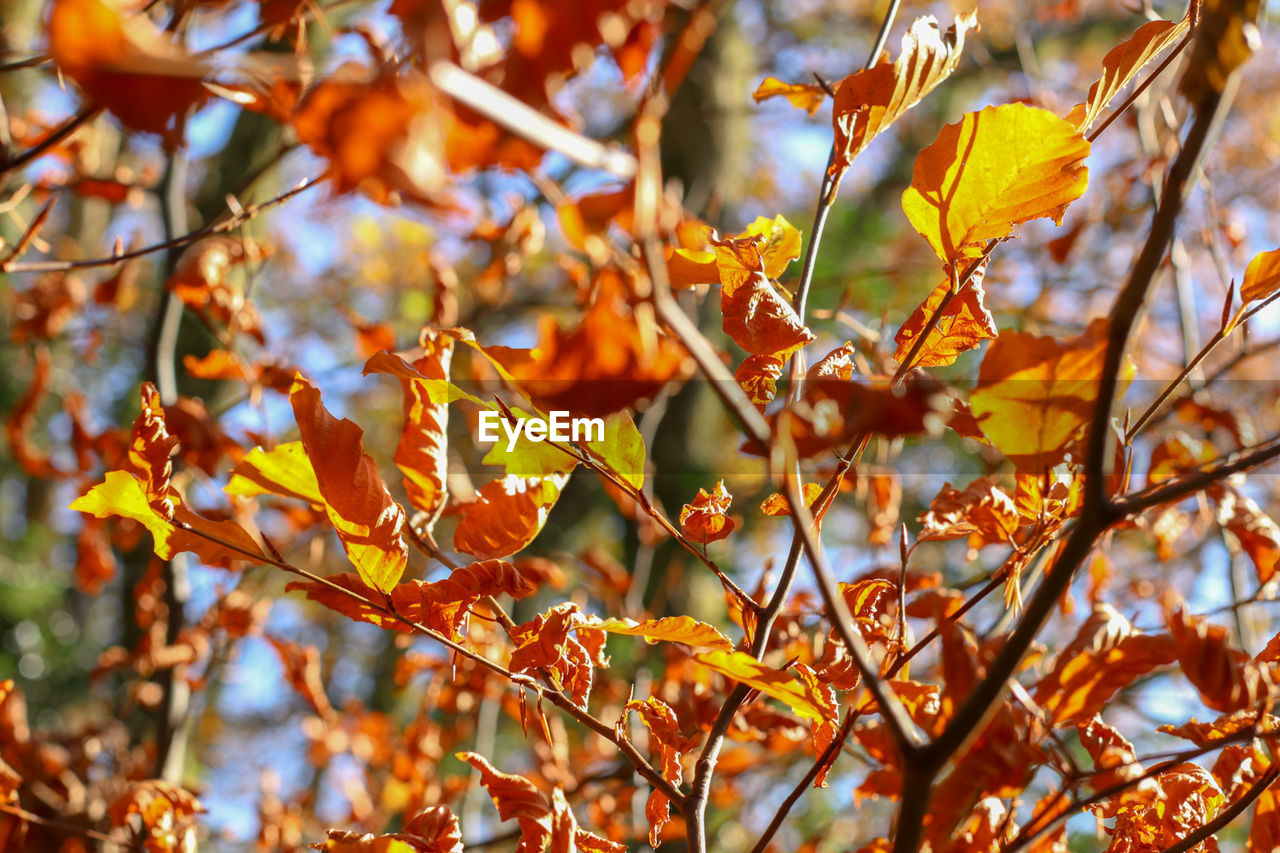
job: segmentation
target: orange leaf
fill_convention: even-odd
[[[1107,320],[1096,318],[1082,334],[1066,341],[1006,330],[988,348],[979,371],[978,386],[969,398],[984,435],[1021,471],[1037,475],[1060,462],[1073,443],[1081,438],[1092,416],[1107,344]]]
[[[770,516],[790,516],[790,506],[785,495],[774,492],[760,505],[763,513]],[[823,486],[816,483],[804,483],[803,488],[804,499],[811,507],[823,490]]]
[[[441,384],[449,379],[454,339],[431,329],[424,329],[421,334],[419,351],[407,355],[412,359],[410,366],[417,376],[402,370],[392,373],[400,378],[404,396],[404,426],[393,460],[402,473],[406,494],[414,508],[426,514],[429,520],[428,531],[447,501],[447,434],[448,404],[432,401],[431,379]],[[376,365],[378,358],[375,354],[364,367],[364,375],[374,371],[391,372]]]
[[[1130,82],[1151,59],[1184,36],[1189,29],[1191,8],[1187,15],[1176,23],[1162,20],[1151,21],[1138,28],[1130,37],[1107,53],[1103,60],[1103,75],[1091,86],[1086,101],[1073,109],[1068,118],[1079,131],[1087,131],[1115,95]]]
[[[856,350],[851,341],[847,341],[813,364],[806,372],[806,379],[837,379],[850,382],[856,370],[854,359]]]
[[[945,278],[912,314],[899,330],[895,338],[897,348],[894,358],[902,364],[916,345],[919,335],[934,316],[938,315],[937,321],[918,350],[912,367],[944,366],[954,363],[959,354],[977,347],[982,341],[996,338],[997,332],[994,319],[984,306],[984,294],[981,283],[985,268],[985,263],[975,271],[965,287],[950,300],[945,309],[939,312],[942,302],[951,291],[952,282],[950,277]]]
[[[1254,706],[1273,689],[1273,677],[1269,667],[1252,660],[1241,650],[1229,645],[1227,629],[1179,610],[1169,616],[1169,627],[1176,643],[1177,654],[1184,675],[1198,691],[1203,702],[1212,709],[1223,712],[1233,712]]]
[[[527,573],[504,561],[494,559],[477,562],[453,570],[448,578],[430,583],[415,580],[399,585],[392,594],[392,602],[396,612],[456,640],[472,606],[483,597],[506,594],[516,599],[524,598],[534,593],[537,587]]]
[[[521,477],[513,474],[492,481],[480,489],[476,501],[462,508],[462,518],[454,532],[453,541],[455,549],[482,559],[510,556],[530,543],[541,530],[569,475],[562,473],[539,477]]]
[[[783,360],[772,354],[749,355],[735,371],[734,378],[758,410],[763,411],[767,405],[776,395],[776,382],[782,371]]]
[[[329,576],[325,579],[328,583],[312,581],[297,581],[287,584],[286,591],[302,590],[308,599],[356,621],[368,622],[381,628],[393,630],[403,633],[412,633],[414,629],[384,612],[378,605],[384,599],[383,594],[369,586],[355,573],[348,572]],[[340,590],[348,590],[357,594],[360,598],[346,594]],[[404,595],[398,587],[395,593],[397,597]]]
[[[552,805],[533,783],[523,777],[504,773],[496,769],[489,761],[479,754],[468,752],[458,752],[457,757],[479,771],[481,783],[493,800],[501,820],[517,820],[522,833],[516,853],[540,853],[545,850],[552,837]]]
[[[187,114],[209,96],[201,81],[213,69],[173,41],[143,13],[126,18],[121,13],[129,4],[115,0],[54,0],[49,12],[48,33],[50,51],[60,71],[78,84],[90,101],[105,107],[130,128],[161,135],[168,150],[174,150],[181,144]]]
[[[290,400],[301,434],[303,447],[312,464],[325,510],[354,566],[366,584],[388,593],[399,581],[407,562],[407,547],[400,535],[405,519],[403,509],[393,500],[378,473],[376,463],[363,451],[362,430],[350,420],[334,418],[322,404],[320,392],[313,386],[300,379],[291,391]]]
[[[1259,254],[1252,259],[1246,269],[1240,292],[1242,302],[1246,304],[1267,298],[1280,289],[1280,248]]]
[[[767,99],[779,96],[785,97],[793,107],[806,110],[810,115],[815,114],[824,101],[826,94],[822,87],[814,84],[796,84],[784,82],[770,75],[764,79],[753,93],[754,100],[758,103]]]
[[[805,458],[845,445],[866,432],[893,437],[925,432],[937,432],[947,422],[940,406],[952,407],[941,385],[926,378],[910,378],[898,388],[886,381],[871,383],[846,381],[832,377],[806,381],[801,402],[785,414],[798,454]],[[769,417],[776,430],[781,424],[783,413]],[[756,454],[763,450],[750,441],[745,449]]]
[[[1010,543],[1021,525],[1021,519],[1013,499],[988,479],[979,478],[968,485],[962,493],[947,483],[933,500],[928,511],[919,517],[922,529],[919,535],[919,541],[942,541],[969,536],[972,544],[979,546],[996,543]]]
[[[725,538],[735,529],[735,522],[726,515],[732,500],[721,479],[711,493],[699,488],[699,494],[692,502],[684,505],[679,516],[679,521],[683,532],[690,540],[704,544]]]
[[[1217,519],[1219,524],[1231,533],[1254,564],[1260,584],[1267,584],[1276,573],[1277,565],[1280,561],[1280,526],[1260,509],[1252,499],[1230,487],[1225,487],[1218,499]]]
[[[540,326],[538,346],[532,350],[511,350],[495,347],[487,348],[490,355],[500,361],[537,407],[545,412],[560,410],[588,417],[604,417],[652,396],[685,369],[686,351],[672,339],[660,333],[648,312],[634,311],[628,303],[625,282],[616,270],[606,269],[597,276],[598,291],[577,329],[567,332],[560,330],[553,319],[545,315]]]
[[[836,91],[833,115],[837,156],[831,170],[833,175],[840,175],[850,166],[857,155],[880,133],[950,75],[958,64],[966,33],[977,27],[975,10],[959,16],[944,36],[934,16],[918,18],[903,37],[899,57],[893,64],[883,61],[871,68],[854,73],[842,80]]]
[[[1071,125],[1046,110],[1016,103],[986,108],[942,129],[936,141],[921,151],[915,162],[911,185],[903,194],[903,209],[914,228],[925,238],[944,263],[956,263],[982,255],[986,241],[1006,237],[1017,224],[1039,218],[1050,218],[1059,224],[1067,206],[1085,192],[1089,173],[1083,164],[1091,145]]]
[[[785,301],[761,271],[750,275],[742,285],[737,287],[723,286],[721,296],[724,332],[749,354],[770,355],[782,359],[814,340],[815,336],[804,324],[790,303]]]
[[[652,749],[659,755],[660,772],[664,778],[678,788],[683,778],[682,753],[696,748],[699,738],[683,736],[674,709],[658,698],[651,697],[645,700],[633,700],[626,705],[624,710],[637,712],[650,732]],[[646,818],[650,821],[649,845],[656,848],[660,843],[661,830],[670,820],[669,800],[661,791],[653,790],[646,804]]]

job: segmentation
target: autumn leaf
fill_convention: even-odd
[[[250,497],[263,494],[269,494],[302,500],[317,507],[323,506],[324,502],[315,473],[302,442],[297,441],[278,444],[269,451],[259,447],[250,450],[234,468],[224,490],[228,495]]]
[[[55,0],[50,7],[48,26],[49,49],[60,71],[77,83],[91,102],[105,107],[130,128],[161,135],[167,149],[174,150],[183,143],[186,116],[209,96],[201,80],[212,72],[212,66],[197,58],[156,26],[146,14],[124,14],[129,5],[113,0]]]
[[[480,489],[474,502],[461,508],[462,517],[454,532],[453,542],[456,549],[483,560],[509,556],[519,551],[531,542],[541,530],[570,475],[562,473],[541,477],[524,477],[509,475],[492,481]]]
[[[609,633],[643,637],[649,643],[664,642],[676,642],[695,647],[728,650],[733,648],[733,643],[715,627],[687,616],[674,616],[638,622],[628,619],[611,618],[597,620],[593,619],[584,623],[591,627]]]
[[[539,327],[539,345],[531,350],[511,350],[499,347],[486,348],[539,409],[545,412],[561,410],[585,417],[604,417],[653,396],[668,382],[685,371],[686,351],[669,337],[659,333],[648,314],[636,311],[628,304],[622,275],[613,269],[602,271],[597,279],[598,292],[576,329],[562,331],[551,316],[544,316]]]
[[[1260,584],[1266,584],[1275,576],[1280,557],[1280,527],[1252,499],[1233,488],[1226,487],[1217,499],[1217,519],[1219,524],[1233,535],[1239,546],[1249,557],[1255,567]]]
[[[943,263],[956,264],[982,255],[987,241],[1007,237],[1016,225],[1038,218],[1050,218],[1059,224],[1067,206],[1085,192],[1089,171],[1082,165],[1091,147],[1071,125],[1046,110],[1017,103],[988,107],[944,128],[935,142],[921,151],[915,162],[911,185],[903,194],[903,210],[914,228],[928,241]]]
[[[121,517],[140,522],[153,536],[155,553],[162,559],[169,559],[175,552],[192,552],[207,564],[235,569],[247,561],[270,562],[253,538],[240,524],[228,519],[210,519],[196,513],[186,506],[182,496],[171,484],[173,469],[172,456],[178,447],[178,440],[168,432],[165,410],[155,387],[145,382],[140,388],[141,410],[132,425],[123,470],[107,471],[103,482],[93,487],[69,505],[70,509],[90,514],[98,518]]]
[[[799,716],[812,721],[821,722],[829,717],[831,711],[822,692],[787,672],[774,669],[762,663],[747,653],[738,651],[711,651],[695,655],[694,659],[703,665],[729,678],[740,682],[778,700]]]
[[[453,204],[446,194],[446,142],[453,120],[448,105],[419,71],[401,75],[382,73],[360,81],[354,73],[327,80],[310,90],[290,119],[300,141],[330,163],[327,172],[338,193],[359,189],[378,203],[389,203],[402,197],[447,210]]]
[[[973,274],[967,283],[947,303],[945,309],[939,310],[953,288],[952,277],[945,277],[920,306],[916,308],[894,337],[897,347],[894,358],[901,364],[905,364],[908,357],[914,350],[916,354],[911,367],[945,366],[954,363],[959,355],[980,345],[983,340],[995,339],[997,335],[995,320],[986,308],[981,284],[985,269],[985,262]],[[919,336],[936,315],[937,319],[923,343],[919,343]]]
[[[429,529],[444,507],[447,497],[447,439],[448,405],[433,399],[429,380],[448,382],[454,340],[431,329],[424,329],[420,335],[419,349],[409,366],[428,381],[401,375],[404,403],[404,426],[393,460],[401,472],[407,496],[413,507],[427,516]],[[372,369],[366,364],[365,374]]]
[[[1135,631],[1125,618],[1108,606],[1099,606],[1082,626],[1076,638],[1059,655],[1054,669],[1039,682],[1033,694],[1037,703],[1049,716],[1051,724],[1062,725],[1093,716],[1119,691],[1150,671],[1177,660],[1177,648],[1169,635],[1149,635]]]
[[[912,377],[899,386],[887,381],[857,382],[836,378],[811,379],[806,381],[802,398],[792,409],[769,417],[776,430],[787,425],[799,456],[806,458],[846,444],[867,432],[893,437],[922,433],[936,433],[946,424],[946,418],[939,406],[951,407],[942,385],[930,379]],[[762,451],[753,442],[745,447],[754,454]]]
[[[969,537],[971,544],[978,547],[995,543],[1010,543],[1022,523],[1013,498],[987,478],[980,478],[973,481],[961,492],[946,484],[931,503],[928,511],[919,517],[921,528],[919,541],[941,541],[965,537]]]
[[[826,94],[822,87],[815,84],[801,84],[787,83],[769,75],[759,85],[753,93],[753,99],[758,103],[767,99],[780,96],[786,98],[793,107],[806,110],[810,115],[815,114],[825,100]]]
[[[780,360],[815,340],[815,336],[804,324],[791,304],[783,298],[762,272],[750,276],[742,285],[736,287],[722,286],[721,305],[724,332],[744,350],[753,355],[771,355]]]
[[[697,748],[698,738],[685,736],[681,731],[679,722],[673,709],[660,699],[652,697],[644,700],[629,701],[624,710],[637,712],[650,733],[652,750],[659,756],[659,769],[664,779],[678,789],[683,778],[682,754]],[[670,819],[669,800],[663,792],[655,790],[650,793],[645,809],[646,817],[650,821],[649,844],[655,848],[660,844],[661,831]]]
[[[735,529],[736,522],[726,515],[732,500],[721,479],[711,493],[701,488],[696,498],[682,508],[679,518],[682,531],[692,541],[705,544],[725,538]]]
[[[972,410],[988,440],[1022,471],[1036,475],[1060,462],[1073,443],[1079,440],[1091,420],[1107,344],[1107,320],[1096,318],[1080,336],[1063,341],[1022,332],[1004,331],[988,348],[979,371],[978,385],[970,396]]]
[[[384,599],[383,593],[367,585],[357,573],[346,572],[326,577],[323,581],[294,581],[286,585],[286,592],[303,591],[308,599],[316,602],[327,608],[356,621],[367,622],[379,627],[404,633],[412,633],[414,629],[386,611],[381,603]],[[398,588],[395,594],[407,597],[407,593],[400,593]]]
[[[163,851],[193,850],[196,846],[197,830],[194,820],[195,815],[207,811],[202,803],[189,791],[162,780],[142,780],[128,783],[124,790],[107,806],[106,813],[113,826],[123,828],[129,825],[129,817],[136,815],[153,849]]]
[[[460,629],[465,623],[472,607],[482,598],[504,594],[518,600],[532,595],[537,589],[537,584],[530,574],[505,561],[489,559],[453,569],[447,578],[429,583],[415,580],[400,584],[393,592],[391,601],[396,613],[429,627],[455,640],[460,639]]]
[[[105,480],[68,505],[69,509],[90,514],[98,518],[118,517],[131,519],[143,525],[153,536],[155,554],[162,559],[170,559],[175,552],[191,552],[208,565],[235,568],[247,562],[270,563],[257,542],[235,521],[204,518],[176,501],[168,517],[157,509],[135,477],[124,471],[107,471]],[[170,501],[176,500],[176,494],[170,493]]]
[[[790,506],[785,495],[775,492],[770,495],[761,505],[761,510],[765,515],[774,516],[791,516]],[[804,483],[803,488],[803,495],[806,502],[811,506],[823,492],[823,486],[816,483]]]
[[[806,372],[806,380],[825,379],[836,379],[850,382],[857,371],[854,358],[857,351],[851,341],[845,341],[842,345],[834,349],[810,366]]]
[[[312,464],[324,508],[354,566],[367,584],[384,592],[391,592],[403,573],[407,562],[407,547],[400,535],[405,519],[403,509],[392,499],[378,472],[376,463],[363,450],[363,431],[350,420],[334,418],[323,405],[319,390],[300,380],[290,393],[290,400],[301,434],[303,447]]]
[[[1270,668],[1250,659],[1243,651],[1230,645],[1227,630],[1178,609],[1168,616],[1169,629],[1175,641],[1177,654],[1184,675],[1196,689],[1205,705],[1220,712],[1233,712],[1253,706],[1272,690],[1274,678]]]
[[[944,35],[935,17],[928,16],[917,19],[903,37],[899,57],[893,64],[883,60],[871,68],[857,72],[843,79],[836,88],[833,116],[837,156],[831,167],[831,174],[838,179],[873,139],[950,75],[958,64],[967,32],[977,28],[976,9],[956,18],[954,23]]]
[[[1233,330],[1243,318],[1252,303],[1271,298],[1280,288],[1280,248],[1260,253],[1252,259],[1246,269],[1241,287],[1241,306],[1233,317],[1229,320],[1224,328],[1224,333]]]
[[[1209,91],[1223,93],[1230,76],[1259,49],[1260,41],[1257,24],[1262,5],[1258,0],[1203,0],[1198,7],[1199,16],[1196,21],[1195,38],[1185,72],[1180,82],[1180,91],[1194,104],[1199,104]]]
[[[628,485],[638,491],[644,487],[647,453],[644,440],[630,414],[626,412],[619,412],[605,419],[603,437],[585,444],[591,454],[602,461]]]
[[[1114,96],[1129,83],[1150,60],[1183,37],[1188,31],[1193,7],[1189,7],[1187,15],[1177,22],[1158,20],[1145,23],[1127,39],[1108,52],[1103,61],[1103,74],[1091,87],[1085,102],[1075,107],[1067,118],[1081,133],[1088,130]]]

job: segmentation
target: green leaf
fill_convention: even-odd
[[[590,450],[603,461],[628,484],[638,491],[642,488],[644,483],[647,452],[643,439],[629,413],[620,412],[606,419],[603,439],[589,444]]]

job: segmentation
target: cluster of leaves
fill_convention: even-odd
[[[29,725],[22,689],[0,682],[0,843],[72,851],[96,844],[192,851],[218,798],[186,765],[187,743],[220,728],[218,690],[254,647],[267,649],[305,712],[289,721],[313,776],[284,796],[268,773],[257,806],[259,848],[446,853],[510,840],[518,851],[614,851],[678,841],[696,853],[753,839],[756,850],[838,845],[864,851],[1063,851],[1084,817],[1114,852],[1204,849],[1250,808],[1249,850],[1280,848],[1277,748],[1280,636],[1258,643],[1240,613],[1275,598],[1280,529],[1263,508],[1276,497],[1246,475],[1280,455],[1280,437],[1256,438],[1274,400],[1252,400],[1256,419],[1224,402],[1214,381],[1279,343],[1249,344],[1253,318],[1280,295],[1280,249],[1256,254],[1229,285],[1211,337],[1177,355],[1177,376],[1157,378],[1141,318],[1164,268],[1188,275],[1175,228],[1256,48],[1256,2],[1193,1],[1180,19],[1147,21],[1102,56],[1082,101],[1062,105],[1016,97],[966,112],[917,152],[901,193],[905,251],[926,259],[927,291],[891,335],[846,318],[858,340],[833,334],[848,305],[809,310],[824,223],[873,146],[963,70],[985,10],[910,22],[894,57],[880,54],[833,85],[767,78],[754,92],[815,114],[831,100],[832,146],[808,240],[781,213],[721,232],[661,172],[664,119],[723,11],[718,3],[616,2],[393,0],[394,40],[364,19],[329,31],[345,5],[259,0],[254,29],[199,50],[186,39],[226,14],[219,3],[51,0],[44,23],[48,55],[5,70],[52,68],[74,88],[81,110],[57,126],[33,115],[6,120],[8,212],[49,196],[0,255],[13,279],[11,341],[31,353],[31,379],[6,420],[13,463],[32,481],[74,492],[76,594],[121,590],[129,629],[96,656],[91,681],[111,687],[119,721],[101,713],[60,732]],[[249,286],[289,262],[288,249],[251,234],[250,224],[315,187],[439,223],[484,261],[466,263],[433,246],[411,261],[429,274],[429,314],[409,349],[396,326],[344,308],[363,377],[352,396],[273,332],[272,312]],[[1045,247],[1019,248],[1082,207],[1106,129],[1155,137],[1141,173],[1104,204],[1129,205],[1133,186],[1155,190],[1146,230],[1116,242],[1126,273],[1076,324],[987,306],[1018,277],[998,270],[1003,253],[1066,264],[1096,207]],[[194,231],[182,226],[191,116],[216,100],[310,153],[311,177],[257,205],[226,196],[227,211]],[[65,196],[127,209],[160,171],[98,175],[84,135],[111,127],[103,113],[133,134],[158,136],[164,238],[102,256],[53,241],[54,207]],[[149,362],[130,427],[111,426],[64,377],[110,348],[94,331],[132,313],[148,260],[159,283]],[[663,466],[663,413],[683,394],[715,394],[714,430],[727,469],[671,499]],[[1229,629],[1191,592],[1119,565],[1197,561],[1216,540],[1253,567],[1248,590],[1232,589]],[[272,616],[283,608],[335,633],[382,643],[392,698],[334,701],[339,639],[324,650]],[[583,134],[566,100],[599,55],[611,61],[627,112],[609,145]],[[476,442],[480,416],[527,423],[556,412],[602,424],[583,438]],[[567,321],[544,312],[527,344],[488,318],[551,280]],[[809,808],[804,838],[789,846],[783,827],[797,801],[818,802],[835,779],[852,784],[857,826]],[[963,454],[973,475],[919,492],[907,468],[929,450]],[[198,320],[207,347],[178,357],[174,317]],[[230,406],[179,393],[182,382],[234,390]],[[538,189],[527,201],[490,198],[514,174]],[[65,442],[35,438],[58,395]],[[597,488],[609,525],[574,502],[573,488]],[[1140,691],[1166,684],[1181,703],[1153,713]],[[592,178],[571,192],[548,172],[560,160]],[[217,589],[201,615],[189,605],[193,572]],[[1115,412],[1140,378],[1157,389],[1121,418]],[[1227,267],[1214,220],[1205,254]],[[85,316],[92,327],[77,350],[67,330]],[[344,804],[327,818],[317,800],[323,788]],[[261,413],[258,429],[226,416],[231,410]],[[30,165],[52,162],[55,176],[28,181]],[[359,52],[324,45],[323,35],[358,41]],[[91,296],[77,271],[104,268]],[[487,792],[498,821],[485,819],[474,792]],[[562,252],[545,248],[547,224],[558,226]],[[361,404],[392,394],[394,414]],[[1180,744],[1153,757],[1134,744]]]

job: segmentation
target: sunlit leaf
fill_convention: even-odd
[[[832,166],[832,174],[839,175],[850,166],[856,157],[873,139],[950,75],[958,64],[967,32],[977,27],[976,10],[958,17],[944,35],[935,17],[928,16],[917,19],[902,39],[900,54],[894,63],[883,61],[869,69],[856,72],[840,82],[836,91],[833,117],[837,157]]]
[[[612,618],[589,621],[589,626],[609,633],[643,637],[649,644],[663,641],[681,643],[695,647],[730,650],[734,644],[716,627],[687,616],[673,616],[638,622],[632,620]]]
[[[781,96],[786,98],[794,107],[806,110],[811,116],[818,111],[827,96],[822,87],[815,84],[796,84],[784,82],[770,75],[764,79],[753,93],[753,98],[757,103],[770,98]]]
[[[735,529],[735,521],[726,515],[733,498],[720,480],[711,493],[702,488],[692,502],[685,504],[680,513],[679,520],[683,532],[690,540],[704,544],[725,538]]]
[[[350,420],[334,418],[322,404],[319,390],[304,382],[298,382],[289,396],[302,437],[302,444],[313,467],[325,510],[354,566],[368,585],[389,592],[401,578],[407,562],[407,548],[401,534],[405,520],[404,511],[391,497],[372,458],[363,452],[363,431]]]
[[[1085,102],[1073,109],[1068,118],[1079,131],[1087,131],[1115,95],[1131,81],[1150,60],[1183,37],[1189,29],[1190,8],[1187,15],[1177,22],[1158,20],[1143,24],[1130,37],[1107,53],[1103,60],[1103,74],[1091,87]]]
[[[462,508],[462,518],[455,530],[453,540],[456,549],[481,559],[505,557],[515,553],[531,542],[539,533],[568,478],[568,474],[554,474],[543,478],[509,475],[491,482],[480,489],[475,502]]]
[[[1021,470],[1037,475],[1060,462],[1072,443],[1080,439],[1093,414],[1107,343],[1107,321],[1097,318],[1080,336],[1064,341],[1022,332],[1004,331],[987,349],[979,373],[978,386],[969,397],[973,412],[988,440]]]
[[[921,151],[915,162],[911,185],[903,195],[903,210],[914,228],[925,238],[944,263],[958,263],[981,255],[987,241],[1008,236],[1016,225],[1036,218],[1050,218],[1059,224],[1067,206],[1085,192],[1089,172],[1083,164],[1091,145],[1071,125],[1046,110],[1016,103],[986,108],[942,129],[936,141]]]
[[[258,447],[250,450],[232,472],[224,491],[229,495],[249,497],[262,494],[270,494],[302,500],[315,506],[323,506],[324,502],[315,473],[301,441],[281,443],[268,451]]]
[[[997,335],[995,320],[985,306],[981,284],[985,269],[984,263],[974,273],[967,284],[950,300],[945,309],[938,311],[952,288],[951,278],[945,278],[912,314],[899,330],[895,338],[897,348],[894,358],[903,364],[914,349],[916,354],[912,367],[944,366],[954,363],[959,355],[980,345],[983,340],[994,339]],[[936,315],[937,319],[922,345],[918,343],[919,336]]]
[[[738,651],[711,651],[696,655],[695,660],[720,674],[749,686],[781,702],[798,715],[806,719],[821,722],[830,713],[824,696],[811,685],[807,684],[790,673],[774,669],[760,662],[747,653]]]

